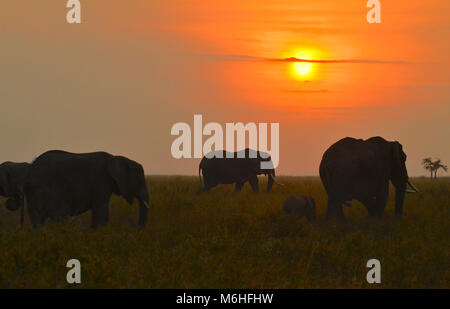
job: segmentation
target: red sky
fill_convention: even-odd
[[[198,160],[176,160],[171,158],[170,146],[175,137],[170,135],[170,126],[179,121],[192,123],[194,114],[202,114],[205,122],[280,122],[280,174],[301,175],[317,175],[321,156],[328,146],[345,136],[366,138],[377,135],[401,142],[408,157],[407,165],[411,175],[427,175],[420,165],[421,159],[428,156],[439,157],[447,164],[450,158],[449,129],[450,73],[450,2],[445,0],[381,1],[382,24],[367,24],[366,0],[224,1],[116,1],[82,0],[82,25],[68,25],[65,20],[65,2],[16,0],[0,2],[0,65],[1,121],[4,129],[0,131],[3,147],[0,160],[29,161],[44,151],[57,148],[77,152],[101,150],[130,157],[143,163],[148,174],[196,174]],[[294,73],[294,63],[267,60],[299,56],[318,60],[364,60],[356,62],[315,63],[303,70],[310,71],[302,76]]]

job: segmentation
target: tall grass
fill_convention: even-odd
[[[111,199],[111,224],[96,231],[90,230],[90,213],[56,224],[49,222],[40,230],[32,230],[28,220],[24,228],[19,228],[19,212],[9,213],[0,201],[0,288],[235,288],[422,288],[450,288],[449,214],[450,178],[435,180],[421,178],[412,179],[421,193],[406,196],[403,220],[395,220],[392,189],[383,222],[368,220],[366,209],[355,201],[352,208],[345,207],[346,222],[324,222],[327,197],[318,177],[279,177],[285,186],[275,186],[270,194],[263,191],[265,180],[261,179],[261,192],[253,193],[247,184],[241,193],[234,193],[234,186],[219,186],[206,193],[198,194],[200,186],[198,177],[172,176],[147,177],[151,199],[149,223],[145,229],[137,229],[138,208],[117,197]],[[305,219],[287,217],[281,210],[283,200],[291,195],[312,195],[317,201],[318,221],[309,224]],[[66,262],[73,258],[80,259],[82,270],[82,283],[73,287],[66,282]],[[366,281],[366,261],[375,257],[381,261],[381,285],[369,285]]]

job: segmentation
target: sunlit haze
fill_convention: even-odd
[[[333,143],[346,136],[361,138],[380,136],[403,144],[410,176],[429,175],[420,165],[424,157],[440,158],[447,164],[450,158],[449,128],[450,102],[450,18],[450,0],[383,1],[382,24],[368,24],[366,1],[305,0],[152,1],[83,1],[83,23],[72,26],[65,21],[65,2],[16,0],[0,2],[0,23],[1,111],[0,115],[2,148],[0,161],[30,161],[48,149],[60,149],[76,152],[105,151],[130,157],[142,163],[147,174],[197,174],[199,159],[174,159],[171,155],[171,145],[175,137],[169,133],[175,122],[193,123],[193,114],[202,114],[204,122],[280,123],[280,160],[278,175],[316,175],[323,152]]]

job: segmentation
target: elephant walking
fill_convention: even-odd
[[[24,187],[25,181],[27,177],[30,165],[29,163],[16,163],[8,161],[0,164],[0,196],[3,196],[7,198],[6,206],[8,210],[13,211],[20,209],[20,222],[22,226],[24,222]]]
[[[353,199],[357,200],[364,204],[368,211],[370,217],[382,218],[389,194],[389,179],[396,189],[395,204],[395,212],[398,217],[402,215],[405,192],[419,192],[409,181],[406,166],[406,156],[400,143],[388,141],[380,137],[373,137],[365,140],[346,137],[333,144],[324,154],[320,166],[320,176],[328,196],[327,218],[338,217],[343,217],[342,205]],[[408,184],[414,191],[407,189]]]
[[[54,150],[47,152],[38,157],[31,165],[25,188],[29,216],[33,227],[37,227],[45,223],[48,218],[57,221],[69,217],[79,215],[92,209],[92,227],[96,228],[109,222],[109,203],[112,193],[122,196],[130,205],[135,197],[139,202],[140,213],[139,218],[139,225],[145,226],[148,214],[149,196],[145,181],[144,170],[140,164],[124,157],[116,156],[103,152],[77,154]]]
[[[269,154],[248,149],[232,153],[224,151],[217,151],[207,154],[201,161],[199,165],[199,177],[202,182],[201,174],[203,174],[204,191],[208,191],[219,184],[235,184],[236,191],[240,191],[246,182],[249,182],[254,192],[259,191],[258,175],[268,175],[268,180],[267,191],[270,192],[274,182],[279,184],[275,179],[275,172],[271,158]]]

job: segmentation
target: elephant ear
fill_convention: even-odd
[[[265,170],[273,170],[274,168],[272,160],[270,154],[266,152],[259,151],[258,154],[258,158],[261,160],[259,168]]]
[[[394,186],[401,186],[406,183],[407,179],[408,179],[408,175],[405,163],[406,159],[406,155],[403,151],[402,146],[399,142],[396,141],[391,143],[391,155],[392,159],[391,168],[391,180]]]
[[[119,195],[120,195],[126,199],[128,203],[132,203],[133,199],[129,191],[128,180],[129,168],[125,158],[119,157],[113,157],[108,160],[108,171],[110,175],[114,181],[118,190]]]

